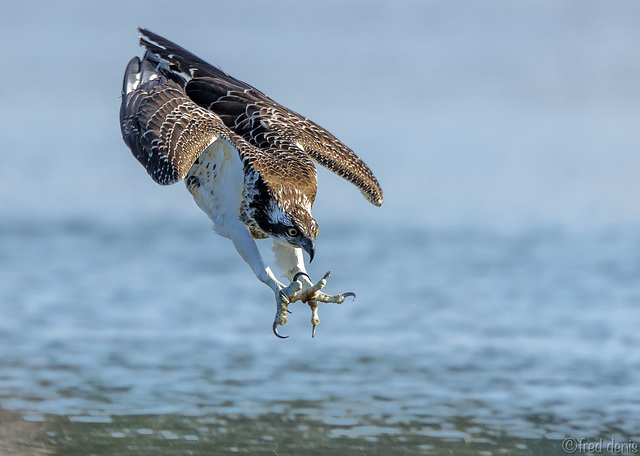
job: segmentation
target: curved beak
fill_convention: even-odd
[[[310,259],[309,260],[310,264],[312,262],[314,257],[315,251],[315,243],[314,239],[308,238],[307,238],[303,244],[301,246],[308,254]]]

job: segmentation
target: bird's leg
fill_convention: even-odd
[[[273,326],[273,331],[276,336],[280,338],[287,338],[278,334],[277,326],[286,324],[287,319],[288,305],[296,300],[297,293],[302,289],[302,284],[297,281],[292,281],[287,287],[276,279],[271,269],[264,264],[258,248],[249,231],[243,223],[239,221],[226,229],[229,235],[232,240],[237,251],[253,271],[257,278],[271,288],[275,292],[276,308],[276,314]]]
[[[308,304],[311,310],[312,338],[315,334],[316,328],[320,321],[318,314],[318,302],[329,302],[341,304],[348,297],[353,297],[355,300],[355,294],[351,292],[335,295],[329,295],[321,291],[325,286],[330,273],[326,273],[321,280],[314,284],[306,272],[301,249],[293,247],[289,245],[274,241],[273,248],[277,264],[281,268],[285,271],[285,275],[291,282],[289,286],[296,290],[288,298],[288,304],[299,300]],[[284,320],[286,323],[286,316]]]

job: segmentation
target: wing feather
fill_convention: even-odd
[[[139,29],[142,34],[141,43],[170,71],[179,72],[185,83],[185,93],[194,103],[215,113],[227,127],[243,138],[250,144],[268,153],[279,149],[288,158],[306,162],[306,156],[357,186],[368,200],[379,207],[383,201],[383,194],[380,186],[372,171],[354,152],[326,130],[308,119],[284,107],[250,85],[236,79],[177,45],[145,29]],[[277,160],[274,155],[269,160]]]
[[[284,140],[297,146],[316,162],[357,186],[368,200],[377,206],[381,206],[383,202],[383,195],[382,190],[376,178],[370,169],[354,152],[326,130],[308,119],[275,103],[271,105],[259,102],[254,106],[259,114],[260,122],[265,124],[267,129],[278,132],[273,141]]]
[[[158,183],[164,185],[171,184],[184,178],[195,161],[210,144],[228,131],[221,119],[212,112],[195,104],[185,93],[183,88],[176,82],[160,75],[149,61],[135,58],[128,65],[123,86],[123,97],[120,115],[121,128],[124,141],[152,178]]]

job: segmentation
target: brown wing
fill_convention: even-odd
[[[383,195],[382,190],[375,176],[368,166],[349,148],[327,131],[308,119],[275,103],[258,102],[247,107],[248,115],[240,116],[236,121],[240,125],[245,125],[255,135],[254,130],[266,129],[275,132],[275,136],[265,135],[273,142],[288,142],[300,148],[316,162],[357,186],[368,200],[377,206],[381,206],[383,202]]]
[[[234,78],[173,43],[144,29],[140,29],[143,36],[140,42],[172,71],[184,78],[185,83],[185,93],[198,105],[216,113],[228,127],[252,145],[264,150],[275,149],[283,150],[290,154],[308,157],[356,185],[370,202],[379,206],[383,201],[383,195],[379,183],[367,165],[351,150],[326,130],[304,117],[280,105],[255,88]]]
[[[176,182],[184,178],[195,161],[209,145],[228,130],[215,114],[199,106],[187,97],[180,84],[158,73],[152,64],[145,59],[141,62],[137,57],[130,61],[125,74],[120,115],[121,131],[125,142],[156,183],[164,185]]]

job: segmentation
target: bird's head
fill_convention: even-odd
[[[315,239],[318,232],[318,224],[305,207],[298,205],[294,205],[289,207],[285,207],[272,201],[271,207],[264,220],[260,218],[256,219],[263,230],[269,235],[284,243],[301,248],[309,254],[310,262],[313,260],[315,251]]]
[[[284,229],[279,238],[294,246],[299,247],[308,253],[309,257],[309,263],[313,260],[315,252],[315,241],[318,231],[318,224],[308,211],[301,209],[297,211],[288,212],[288,223],[283,224]]]
[[[315,241],[318,231],[318,224],[311,214],[312,207],[315,195],[315,179],[311,180],[313,185],[304,187],[298,181],[293,182],[289,179],[282,179],[274,184],[273,179],[271,183],[263,187],[262,198],[256,200],[261,203],[255,205],[254,219],[258,225],[266,234],[282,243],[303,249],[309,256],[310,262],[314,259],[315,247]]]

